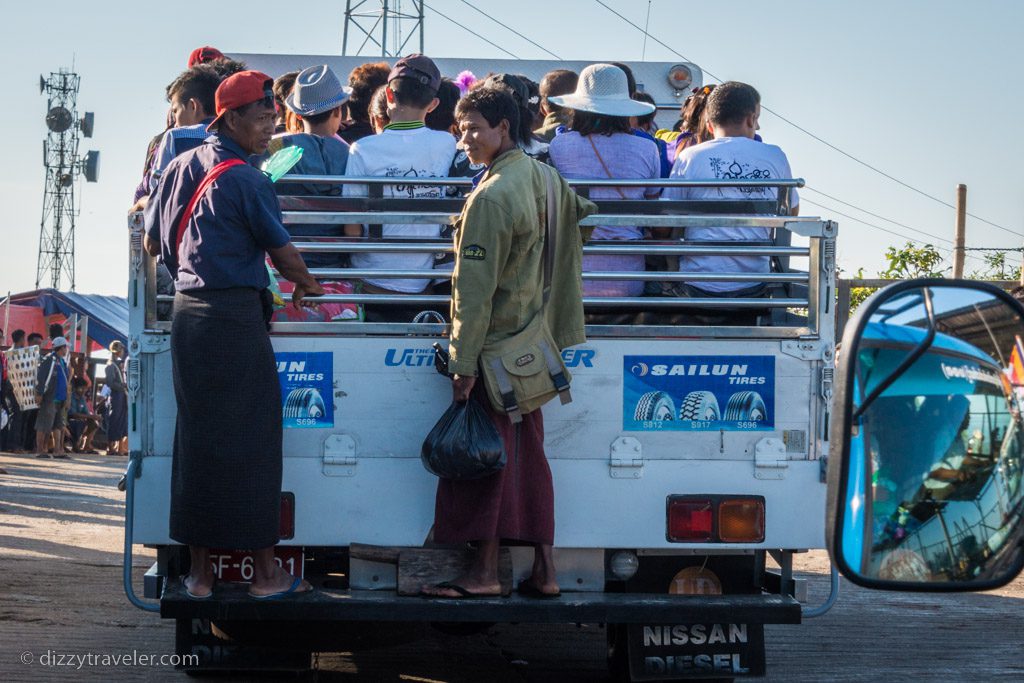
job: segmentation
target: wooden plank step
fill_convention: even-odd
[[[352,543],[349,547],[349,554],[350,558],[382,563],[389,564],[398,564],[399,559],[399,555],[403,548],[399,547],[391,547]]]
[[[401,549],[398,561],[398,595],[403,596],[419,595],[423,586],[454,580],[468,570],[472,562],[474,550],[461,549]],[[498,572],[503,595],[509,595],[512,590],[512,565],[511,554],[508,548],[500,548]]]

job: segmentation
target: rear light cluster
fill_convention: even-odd
[[[734,496],[689,495],[685,496],[669,496],[667,502],[667,539],[671,542],[704,543],[759,543],[765,540],[765,507],[764,498],[759,496]]]

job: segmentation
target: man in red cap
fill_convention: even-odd
[[[277,197],[269,177],[247,163],[252,155],[265,153],[274,130],[275,110],[271,77],[255,71],[242,71],[222,81],[215,94],[216,117],[208,127],[213,134],[200,147],[177,156],[168,166],[146,207],[146,250],[161,258],[174,278],[176,290],[171,338],[172,371],[178,412],[172,465],[170,537],[190,547],[191,570],[181,581],[190,599],[205,599],[213,594],[213,580],[209,548],[254,549],[254,574],[249,593],[255,599],[265,599],[309,591],[312,586],[277,566],[273,549],[278,539],[282,468],[282,404],[274,354],[267,330],[272,308],[265,254],[284,277],[295,283],[293,303],[298,305],[305,295],[320,295],[323,290],[310,274],[283,225]]]
[[[196,65],[213,61],[218,59],[222,59],[226,56],[219,50],[210,46],[206,46],[195,49],[191,52],[186,66],[190,68]]]

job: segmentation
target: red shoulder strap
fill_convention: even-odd
[[[218,163],[209,171],[200,183],[185,210],[177,227],[175,247],[175,253],[178,254],[183,237],[191,217],[197,204],[213,182],[231,167],[247,163],[245,161],[235,158]]]

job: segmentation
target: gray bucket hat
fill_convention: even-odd
[[[286,106],[294,113],[300,116],[311,116],[329,111],[337,107],[348,99],[351,89],[342,85],[333,71],[326,65],[317,65],[302,70],[297,77],[292,91],[285,99]]]

